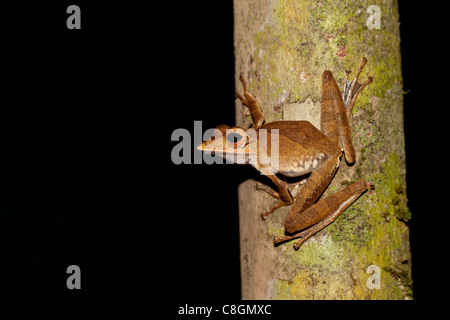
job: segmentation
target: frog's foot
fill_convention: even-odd
[[[342,96],[344,103],[348,119],[350,120],[351,113],[354,105],[359,94],[363,89],[363,88],[369,84],[373,81],[373,77],[368,77],[365,82],[361,84],[358,82],[358,78],[364,66],[367,62],[367,59],[363,57],[361,61],[360,65],[357,70],[355,77],[352,81],[348,81],[348,76],[350,73],[350,71],[345,71],[344,85],[342,93]]]
[[[255,187],[256,187],[256,189],[260,191],[264,191],[278,200],[278,202],[269,210],[261,214],[261,216],[262,220],[266,220],[269,214],[273,213],[276,210],[282,207],[292,204],[292,201],[284,201],[279,193],[275,191],[269,187],[263,184],[259,183],[257,183]]]
[[[268,216],[276,210],[285,206],[292,204],[292,202],[286,202],[282,200],[279,200],[270,210],[265,212],[261,213],[261,218],[262,220],[266,220]]]
[[[280,243],[299,238],[301,238],[299,241],[295,242],[293,246],[295,250],[298,250],[303,243],[308,240],[311,236],[315,234],[327,225],[333,221],[329,221],[330,219],[327,220],[310,227],[300,232],[293,234],[281,237],[275,235],[273,240],[275,245],[279,244]]]
[[[301,244],[302,244],[311,236],[314,234],[310,232],[308,233],[305,232],[306,230],[305,231],[296,233],[291,235],[285,236],[274,236],[273,240],[275,245],[291,240],[298,238],[303,238],[294,244],[294,247],[297,251]]]

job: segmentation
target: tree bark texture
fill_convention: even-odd
[[[292,241],[274,247],[272,237],[286,234],[282,225],[291,207],[279,209],[262,222],[260,213],[272,207],[276,200],[264,192],[255,190],[255,180],[248,180],[239,186],[242,299],[412,299],[411,263],[408,222],[410,216],[406,199],[403,117],[403,101],[398,6],[396,1],[369,1],[245,0],[234,0],[236,76],[236,89],[242,91],[238,76],[242,71],[249,84],[249,90],[259,101],[268,122],[279,120],[307,120],[320,129],[321,77],[324,70],[331,70],[342,89],[345,70],[351,70],[351,80],[363,56],[369,60],[360,77],[361,83],[370,75],[375,79],[359,96],[352,114],[351,125],[357,161],[349,167],[342,156],[340,169],[323,195],[338,191],[362,177],[375,185],[375,189],[362,195],[329,226],[306,241],[298,251],[294,250]],[[249,127],[252,122],[240,101],[236,100],[236,123],[243,127]],[[366,23],[370,15],[367,8],[374,3],[380,10],[380,28],[369,28]],[[374,274],[366,273],[372,264],[380,269],[380,289],[367,284]],[[270,180],[261,175],[260,182],[270,185]],[[292,189],[301,180],[291,183]]]

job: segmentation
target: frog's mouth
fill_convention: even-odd
[[[221,124],[214,132],[214,134],[210,139],[203,141],[199,146],[198,144],[197,149],[206,153],[210,153],[211,155],[220,157],[232,163],[243,164],[249,163],[257,154],[256,149],[251,147],[251,146],[255,145],[250,143],[250,137],[242,127],[229,127]]]
[[[203,141],[200,145],[197,146],[197,150],[203,151],[205,153],[209,154],[214,157],[220,157],[232,163],[239,164],[245,164],[249,163],[253,155],[257,153],[250,150],[248,141],[241,146],[235,146],[234,144],[228,143],[223,139],[214,139],[212,140]]]

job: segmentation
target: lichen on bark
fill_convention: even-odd
[[[289,208],[280,209],[265,221],[249,220],[241,215],[256,215],[273,205],[274,200],[267,195],[259,194],[247,185],[241,186],[239,191],[240,201],[241,255],[246,257],[242,267],[243,298],[310,299],[408,299],[412,297],[411,262],[407,221],[411,218],[407,205],[405,182],[403,120],[403,101],[398,10],[396,1],[319,1],[289,0],[235,0],[235,32],[236,78],[242,70],[249,81],[249,89],[258,99],[268,122],[279,120],[308,120],[318,127],[321,93],[321,73],[327,69],[332,71],[338,83],[342,85],[345,69],[355,71],[363,55],[369,60],[360,77],[374,76],[374,82],[361,93],[352,114],[351,124],[357,159],[355,165],[349,166],[342,159],[340,168],[324,195],[330,194],[361,178],[367,179],[375,185],[375,190],[362,196],[329,226],[303,244],[299,251],[295,251],[290,243],[275,247],[271,243],[272,236],[284,234],[283,223]],[[366,271],[371,264],[381,268],[381,289],[368,290],[366,283],[369,276]],[[374,4],[381,9],[381,29],[370,29],[365,25],[368,18],[367,7]],[[243,107],[237,102],[237,124],[245,127],[251,125],[251,118],[243,116]],[[254,281],[266,281],[265,285],[260,284],[253,291]],[[245,201],[250,199],[259,203],[248,205]],[[251,232],[258,233],[257,240],[250,237]],[[257,268],[274,268],[267,271],[258,271]],[[253,226],[241,225],[252,222]],[[259,265],[264,260],[271,262]],[[238,78],[235,86],[239,88]]]

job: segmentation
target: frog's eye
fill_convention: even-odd
[[[246,136],[245,132],[241,129],[233,129],[231,130],[227,130],[226,141],[227,139],[227,145],[230,147],[235,148],[239,148],[243,146],[247,136]]]
[[[238,133],[233,132],[227,135],[227,141],[234,144],[234,143],[238,143],[243,137]]]

